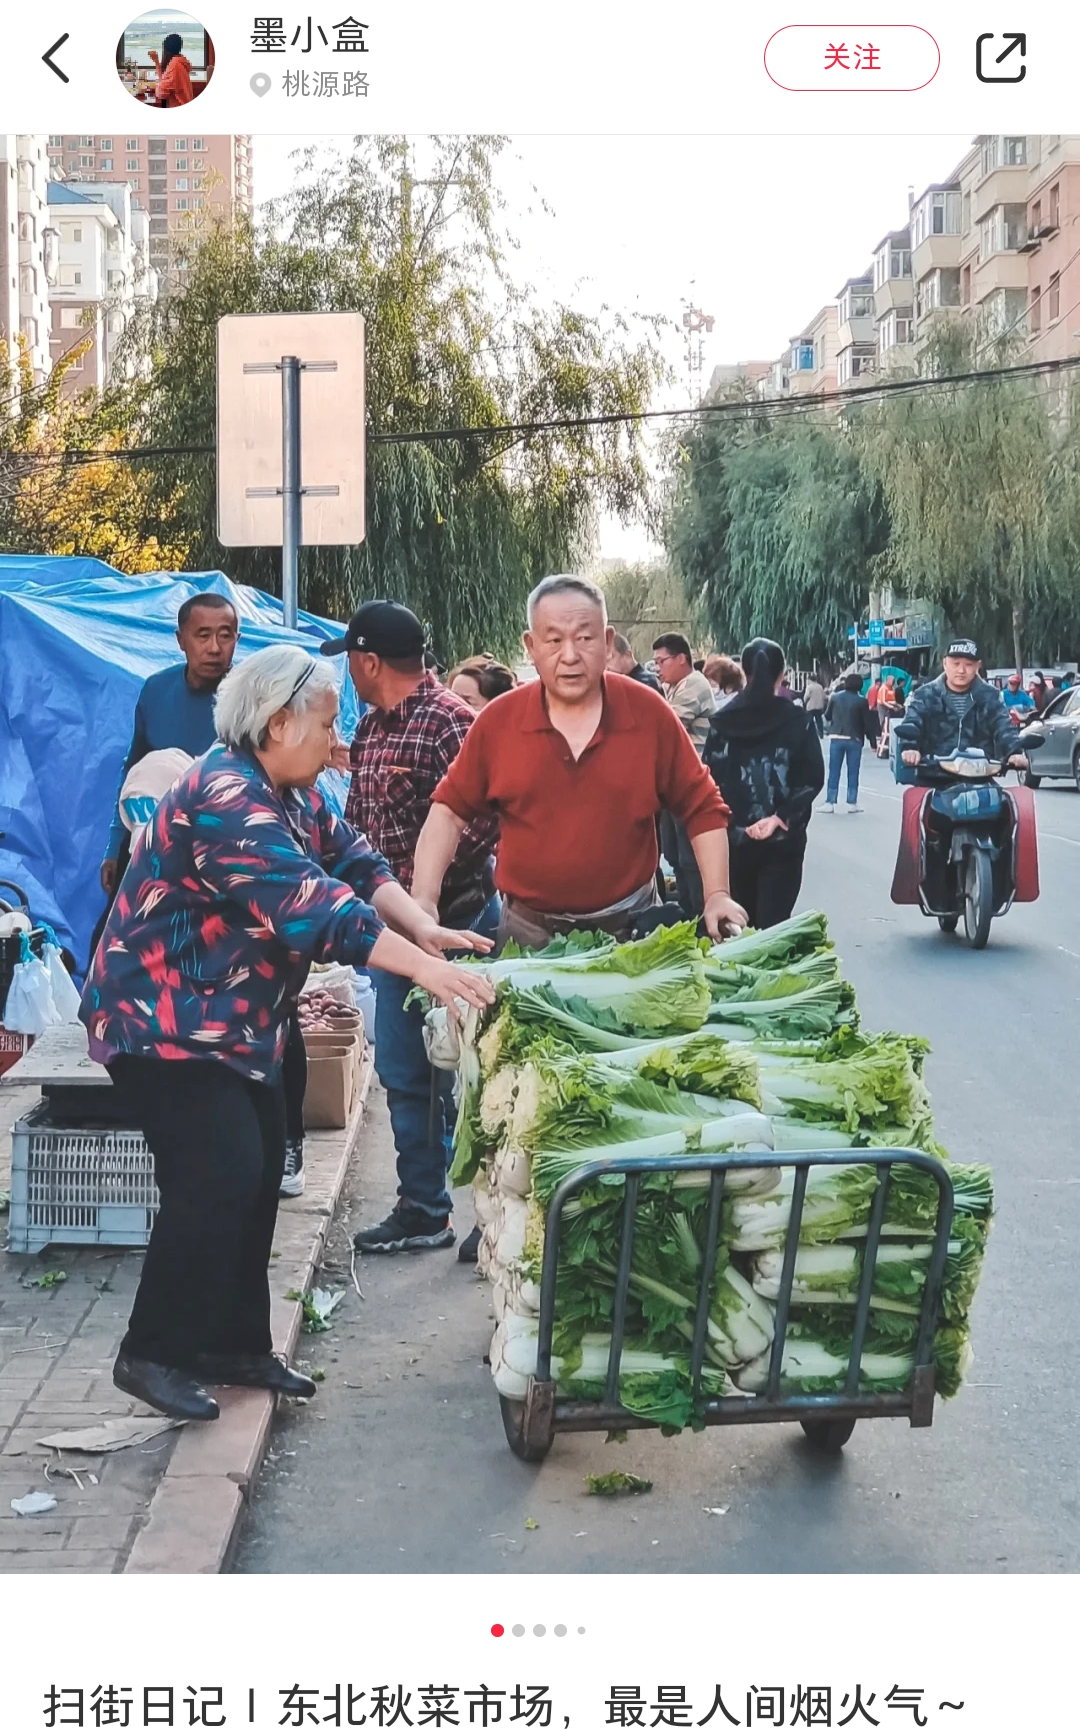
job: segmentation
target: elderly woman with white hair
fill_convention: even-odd
[[[116,1385],[172,1417],[212,1420],[219,1410],[203,1384],[234,1384],[311,1397],[316,1386],[272,1354],[268,1274],[286,1142],[281,1065],[290,1013],[313,960],[377,967],[411,979],[443,1003],[488,1004],[495,994],[484,972],[445,960],[444,949],[487,950],[489,940],[445,929],[398,885],[383,857],[328,807],[314,787],[336,744],[337,677],[333,668],[296,647],[261,650],[238,665],[221,684],[215,708],[219,741],[167,792],[138,840],[87,978],[82,1010],[93,1056],[106,1065],[119,1095],[129,1104],[153,1154],[161,1201],[128,1329],[113,1371]]]

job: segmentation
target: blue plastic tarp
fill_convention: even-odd
[[[341,625],[301,612],[297,633],[283,627],[281,601],[251,587],[234,584],[220,572],[126,576],[93,559],[0,556],[0,878],[15,881],[28,896],[34,916],[51,924],[82,966],[93,929],[105,903],[98,881],[123,764],[130,742],[136,702],[144,679],[180,658],[174,629],[178,608],[191,594],[213,590],[230,596],[242,626],[237,658],[276,643],[295,641],[309,648],[341,631]],[[350,738],[360,711],[342,657],[342,737]],[[343,785],[339,777],[326,777],[327,793],[339,803]]]

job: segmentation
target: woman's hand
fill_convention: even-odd
[[[748,838],[757,841],[764,841],[768,839],[778,830],[787,831],[787,825],[776,815],[771,815],[747,827],[745,832]]]
[[[415,983],[444,1005],[456,1016],[459,1012],[458,999],[478,1009],[488,1008],[495,1000],[495,985],[480,968],[457,965],[439,958],[431,961],[413,973]],[[450,934],[457,939],[462,934]]]
[[[471,931],[458,931],[443,927],[435,920],[429,917],[415,927],[411,935],[411,940],[426,953],[437,957],[449,950],[470,950],[481,955],[489,953],[494,947],[494,941],[490,938]]]
[[[350,747],[345,743],[338,741],[332,749],[330,759],[330,768],[343,774],[351,774],[351,766]]]

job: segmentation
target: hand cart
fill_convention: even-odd
[[[544,1460],[557,1432],[655,1428],[651,1421],[629,1413],[617,1401],[626,1322],[638,1196],[643,1177],[669,1172],[700,1171],[710,1191],[706,1235],[690,1361],[695,1405],[706,1425],[799,1421],[812,1447],[832,1454],[844,1448],[860,1418],[907,1417],[913,1428],[932,1424],[935,1386],[933,1340],[953,1212],[953,1188],[947,1165],[919,1151],[891,1148],[797,1153],[717,1153],[655,1159],[617,1157],[589,1162],[561,1182],[547,1209],[539,1311],[537,1369],[523,1402],[500,1396],[504,1427],[510,1448],[524,1462]],[[792,1167],[795,1173],[766,1386],[763,1393],[700,1399],[713,1278],[718,1256],[725,1184],[729,1171]],[[852,1164],[876,1166],[879,1176],[870,1209],[852,1328],[852,1348],[844,1388],[835,1394],[784,1393],[780,1385],[806,1187],[811,1168]],[[594,1180],[625,1175],[622,1228],[604,1398],[600,1401],[574,1400],[560,1394],[551,1376],[556,1281],[563,1211],[567,1202]],[[860,1393],[859,1376],[891,1172],[895,1165],[914,1166],[930,1174],[938,1186],[938,1206],[918,1325],[913,1372],[906,1391]]]

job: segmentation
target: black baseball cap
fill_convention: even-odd
[[[945,657],[965,658],[977,661],[981,658],[978,646],[974,639],[970,637],[957,637],[951,641],[945,652]]]
[[[408,659],[423,655],[425,648],[424,629],[416,615],[404,605],[388,600],[371,600],[363,604],[350,619],[345,636],[323,642],[320,653],[330,656],[362,649],[387,659]]]

